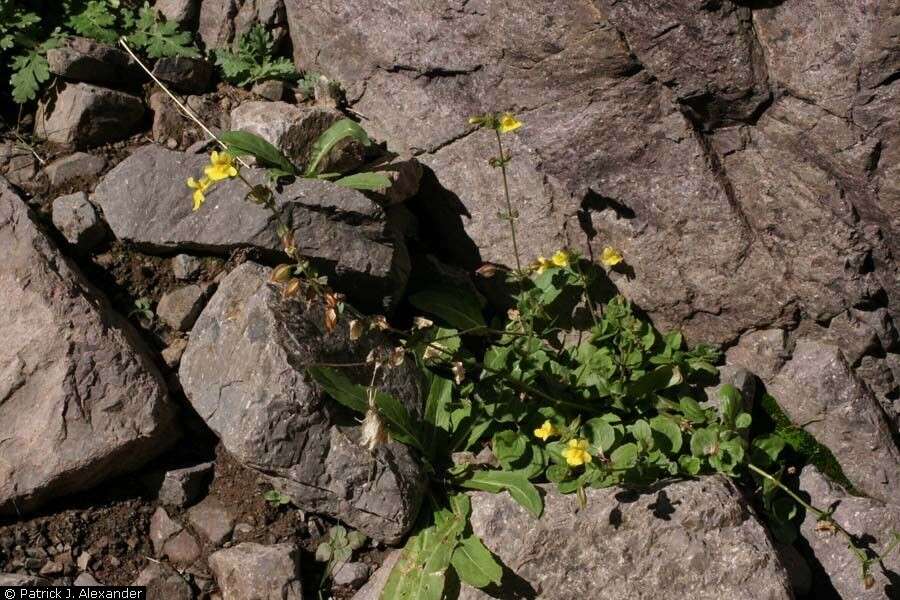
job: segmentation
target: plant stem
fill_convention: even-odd
[[[522,276],[522,270],[518,248],[515,221],[516,217],[513,213],[512,204],[509,190],[505,159],[502,141],[500,131],[495,129],[499,152],[499,161],[502,177],[505,198],[507,209],[507,217],[509,221],[511,233],[511,237],[515,258],[518,276]]]
[[[827,513],[805,501],[775,477],[752,463],[748,463],[748,468],[766,479],[775,485],[787,494],[799,504],[816,515],[820,519],[826,520],[834,525],[837,530],[853,542],[853,535],[846,531],[841,525],[834,521],[830,513]]]
[[[121,37],[119,40],[120,45],[124,47],[127,52],[157,85],[174,101],[177,106],[186,116],[192,120],[213,140],[221,146],[224,150],[228,151],[228,146],[223,142],[194,114],[192,110],[179,100],[149,69],[133,51],[127,43],[125,37]],[[241,157],[235,157],[237,161],[246,168],[250,168],[250,165],[244,161]]]

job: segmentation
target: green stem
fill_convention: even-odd
[[[506,160],[504,154],[501,136],[499,130],[495,130],[499,151],[499,160],[507,209],[507,216],[509,221],[511,233],[511,237],[515,258],[518,276],[521,276],[523,272],[520,261],[520,257],[518,248],[515,221],[516,218],[513,213],[506,168]]]

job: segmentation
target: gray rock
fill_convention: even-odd
[[[102,585],[96,580],[94,576],[87,572],[83,572],[74,580],[73,585],[83,587],[102,587]],[[142,584],[134,584],[137,585],[144,585]]]
[[[185,331],[189,330],[199,315],[209,295],[211,287],[209,284],[191,284],[166,293],[161,298],[156,310],[158,318],[177,331]]]
[[[810,594],[813,586],[813,573],[808,563],[801,553],[792,545],[786,545],[774,540],[774,544],[777,550],[782,563],[785,567],[790,579],[791,586],[793,591],[796,596],[805,597]]]
[[[183,566],[190,566],[201,556],[201,549],[195,538],[186,530],[182,530],[165,542],[162,551],[162,555],[166,557],[173,563]]]
[[[163,563],[150,561],[131,585],[136,586],[146,586],[146,600],[192,600],[194,595],[190,585],[179,573],[169,566]]]
[[[209,496],[188,511],[188,519],[193,528],[204,536],[208,541],[217,546],[221,545],[229,539],[234,528],[235,520],[227,508],[217,498]]]
[[[745,412],[752,413],[753,404],[756,397],[757,389],[757,380],[756,376],[744,368],[731,365],[723,365],[718,367],[719,375],[719,382],[716,386],[705,388],[705,392],[708,400],[711,406],[719,407],[721,402],[720,392],[722,387],[727,384],[733,386],[740,394],[743,401],[743,409]]]
[[[613,283],[664,328],[679,327],[690,340],[732,344],[746,331],[794,327],[799,319],[826,321],[852,307],[887,304],[896,315],[900,290],[897,266],[900,218],[900,135],[896,51],[896,20],[890,2],[877,1],[848,8],[839,0],[801,2],[699,3],[538,0],[528,3],[528,18],[510,1],[459,4],[455,1],[371,3],[365,0],[346,0],[335,10],[332,0],[285,3],[296,62],[304,70],[326,73],[345,84],[349,107],[366,117],[366,129],[395,149],[413,148],[436,178],[429,204],[435,236],[452,249],[472,245],[454,255],[470,269],[484,262],[514,264],[506,224],[495,217],[503,204],[497,172],[485,163],[498,152],[489,132],[472,132],[465,119],[469,115],[512,108],[523,117],[524,127],[504,140],[512,155],[511,182],[523,238],[523,263],[567,245],[595,258],[605,244],[623,249],[629,272],[611,273]],[[366,14],[366,19],[348,20],[347,14]],[[780,91],[770,105],[769,90]]]
[[[198,34],[206,50],[228,46],[235,36],[234,19],[237,14],[239,4],[237,0],[204,0],[200,6]]]
[[[11,183],[20,187],[27,188],[34,178],[37,172],[37,166],[35,157],[29,149],[20,144],[14,143],[4,143],[0,145],[0,174],[4,175]]]
[[[157,556],[161,555],[166,542],[175,535],[183,530],[183,527],[172,519],[163,507],[158,507],[151,517],[149,535],[154,551]]]
[[[267,80],[255,84],[251,90],[252,93],[267,100],[275,102],[284,100],[287,94],[288,86],[284,81],[276,80]]]
[[[159,143],[167,143],[169,139],[179,143],[183,140],[188,121],[187,117],[183,116],[173,101],[163,91],[156,91],[149,97],[149,105],[153,115],[152,133],[153,139]]]
[[[770,383],[768,388],[792,422],[804,425],[805,429],[833,452],[848,478],[858,489],[874,498],[890,503],[900,502],[896,492],[900,483],[900,451],[895,444],[881,408],[869,390],[849,368],[839,348],[820,341],[799,340],[791,359]]]
[[[272,34],[275,44],[275,48],[279,49],[282,42],[287,36],[285,10],[283,0],[243,0],[237,15],[234,20],[235,34],[239,35],[248,31],[255,25],[259,24]]]
[[[402,555],[402,550],[395,550],[388,554],[381,565],[362,588],[353,595],[352,600],[380,600],[382,592],[387,582],[394,567]]]
[[[82,252],[90,250],[104,240],[106,233],[105,227],[92,204],[88,201],[87,196],[83,191],[55,198],[52,207],[52,220],[55,227],[61,232],[68,242]]]
[[[378,540],[396,544],[412,525],[422,496],[423,473],[406,445],[391,443],[370,452],[358,444],[359,426],[340,427],[337,423],[348,423],[342,409],[309,380],[303,366],[318,362],[361,362],[374,346],[387,341],[374,332],[351,345],[345,321],[329,335],[322,330],[323,308],[317,301],[308,309],[302,301],[283,301],[279,291],[268,283],[268,270],[250,262],[242,264],[225,277],[194,327],[178,373],[188,400],[238,462],[269,475],[274,486],[305,510],[333,515]],[[389,372],[383,388],[415,413],[421,412],[421,394],[417,371],[408,363]],[[366,368],[346,374],[362,382]]]
[[[640,3],[623,3],[612,0],[600,0],[599,5],[614,26],[623,33],[630,47],[642,64],[656,74],[662,83],[673,90],[677,100],[691,117],[706,127],[712,127],[735,120],[747,120],[770,95],[764,58],[753,31],[751,10],[728,2],[701,6],[689,6],[656,0]],[[685,53],[684,48],[693,48],[693,52]]]
[[[100,175],[106,164],[105,158],[99,156],[78,152],[55,160],[44,167],[44,171],[48,177],[51,187],[60,187],[66,184],[79,179],[91,180]]]
[[[186,348],[187,344],[187,340],[183,338],[176,338],[161,352],[161,356],[166,365],[172,368],[176,368]]]
[[[37,587],[50,586],[51,582],[41,577],[22,574],[14,574],[0,573],[0,586],[5,587]]]
[[[168,471],[165,474],[158,495],[159,500],[164,504],[177,507],[184,507],[194,503],[205,491],[213,475],[214,463],[208,462],[190,467]]]
[[[213,553],[209,558],[209,564],[219,588],[223,600],[256,600],[261,599],[302,600],[303,596],[300,568],[300,550],[292,544],[282,544],[267,546],[247,542]]]
[[[136,62],[125,52],[117,47],[81,37],[69,37],[59,47],[48,50],[46,56],[50,72],[66,79],[89,83],[118,85],[125,81],[143,80],[144,76]]]
[[[882,353],[880,339],[874,327],[864,320],[858,318],[849,312],[838,315],[832,319],[827,330],[822,337],[840,348],[851,367],[858,366],[863,357]]]
[[[250,132],[259,135],[281,150],[296,162],[304,165],[307,161],[313,144],[323,132],[336,122],[345,117],[340,112],[316,107],[299,107],[282,102],[253,101],[243,103],[231,112],[231,124],[233,129]],[[337,144],[325,160],[320,162],[320,172],[345,172],[362,165],[365,160],[365,149],[356,140],[348,139]]]
[[[728,364],[743,368],[758,375],[763,381],[768,382],[775,376],[790,356],[790,352],[787,349],[787,335],[783,329],[768,329],[748,332],[741,337],[739,343],[725,351]]]
[[[281,248],[271,215],[262,208],[245,202],[246,186],[235,180],[221,182],[210,192],[202,209],[194,213],[185,179],[202,173],[207,157],[169,151],[153,144],[138,150],[106,175],[96,189],[93,199],[102,209],[106,220],[116,237],[135,244],[147,251],[196,250],[224,253],[239,247],[256,247],[273,254]],[[335,287],[347,290],[358,307],[384,307],[402,294],[409,274],[409,258],[400,233],[394,228],[401,207],[382,209],[361,193],[321,181],[301,179],[284,189],[277,199],[278,209],[284,220],[293,223],[295,240],[300,254],[307,257],[328,276]],[[258,171],[250,170],[245,175],[255,182],[263,177]]]
[[[873,499],[850,495],[844,489],[828,480],[811,465],[803,468],[800,479],[800,489],[808,494],[812,505],[821,508],[834,507],[833,519],[852,534],[868,541],[873,550],[882,551],[891,540],[892,532],[900,532],[900,508],[896,505],[884,504]],[[877,565],[873,566],[871,573],[875,579],[874,585],[866,591],[861,578],[860,564],[848,548],[846,540],[841,535],[817,530],[817,517],[808,511],[801,526],[801,535],[806,539],[816,559],[821,565],[830,583],[842,598],[852,598],[856,600],[875,600],[896,598],[896,577],[892,580],[886,573],[900,573],[900,555],[896,551],[884,560],[884,569]],[[813,579],[813,597],[824,597],[828,592],[828,585],[819,579]]]
[[[154,8],[165,17],[166,20],[175,22],[182,26],[191,24],[197,19],[199,6],[199,0],[155,0]]]
[[[373,195],[382,205],[389,206],[405,202],[418,193],[423,175],[423,167],[411,154],[399,155],[376,165],[368,166],[367,170],[383,174],[391,181],[391,186],[385,189],[373,191]]]
[[[201,94],[209,90],[212,82],[213,70],[213,65],[204,59],[179,56],[160,58],[154,65],[153,74],[177,91],[188,94]]]
[[[39,105],[35,122],[35,137],[59,144],[81,148],[98,145],[126,138],[135,130],[144,113],[144,105],[140,99],[127,93],[83,83],[66,84],[57,94],[52,103],[43,102]]]
[[[176,279],[181,280],[188,280],[192,279],[198,275],[202,268],[202,260],[185,254],[179,254],[172,258],[171,262],[173,273]]]
[[[505,494],[472,493],[472,529],[518,578],[522,588],[531,588],[540,596],[557,600],[679,597],[702,599],[734,598],[793,599],[787,574],[765,530],[753,514],[740,492],[724,477],[710,477],[676,483],[639,496],[618,489],[588,490],[586,508],[578,511],[575,496],[563,496],[546,486],[544,515],[537,521]],[[484,593],[464,586],[460,600],[488,598]]]
[[[90,488],[110,477],[137,468],[163,451],[177,437],[165,384],[140,339],[125,319],[114,312],[100,292],[41,234],[27,205],[0,180],[0,247],[5,255],[0,268],[0,336],[7,341],[0,350],[0,437],[4,441],[0,471],[0,514],[17,514],[33,510],[54,497]]]
[[[333,584],[336,586],[345,586],[353,588],[358,588],[364,584],[368,580],[370,573],[370,569],[367,564],[359,562],[347,562],[337,566],[333,574]]]

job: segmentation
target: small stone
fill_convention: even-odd
[[[149,535],[156,555],[160,555],[166,542],[176,534],[182,531],[183,527],[170,518],[166,510],[161,507],[154,512],[151,518],[150,524]]]
[[[248,523],[242,522],[235,525],[234,532],[234,537],[244,536],[249,535],[253,532],[253,526]]]
[[[189,521],[194,528],[201,533],[214,545],[220,545],[229,539],[234,528],[234,519],[226,507],[216,498],[209,496],[199,504],[191,508],[188,512]]]
[[[58,159],[44,167],[44,171],[48,177],[51,187],[57,188],[77,179],[83,179],[92,180],[100,174],[107,163],[103,157],[81,152],[77,152]]]
[[[187,340],[184,338],[176,338],[173,342],[168,345],[161,353],[164,363],[171,368],[175,368],[180,362],[182,356],[187,346]]]
[[[281,600],[301,600],[303,596],[300,569],[300,550],[292,544],[281,544],[268,546],[252,543],[242,543],[228,549],[217,551],[209,557],[209,564],[223,597],[228,600],[254,600],[260,598],[277,598]]]
[[[367,564],[359,562],[351,562],[339,565],[336,569],[333,575],[333,584],[336,586],[347,586],[356,589],[363,585],[368,579],[370,575],[370,569]]]
[[[411,153],[404,154],[386,162],[366,169],[384,175],[392,182],[388,188],[373,191],[377,200],[381,205],[388,206],[404,203],[418,193],[423,173],[423,167]]]
[[[113,46],[82,37],[72,37],[65,40],[59,47],[48,50],[46,56],[50,72],[61,77],[72,80],[100,84],[118,84],[125,80],[141,79],[143,75],[137,64],[127,53]]]
[[[178,331],[185,331],[191,328],[199,315],[208,297],[209,285],[194,284],[183,287],[167,293],[162,297],[157,307],[157,316],[170,327]]]
[[[144,105],[140,98],[127,93],[84,83],[67,84],[57,93],[53,102],[41,102],[37,111],[34,134],[36,138],[59,144],[82,148],[120,140],[129,136],[139,124],[144,113]]]
[[[184,507],[196,501],[204,492],[213,474],[214,463],[208,462],[196,466],[168,471],[165,474],[158,495],[159,500],[164,504],[179,507]]]
[[[134,586],[146,586],[146,600],[191,600],[194,596],[189,583],[171,567],[163,563],[151,561],[140,573],[132,584]]]
[[[183,530],[165,543],[162,554],[167,557],[174,563],[185,565],[193,564],[200,556],[201,550],[195,538],[188,531]]]
[[[343,101],[343,93],[339,84],[330,80],[324,76],[319,76],[314,83],[313,91],[316,105],[324,108],[337,109]]]
[[[256,83],[252,88],[251,92],[256,95],[271,101],[280,101],[285,98],[287,91],[287,84],[279,80],[269,80]]]
[[[96,587],[103,586],[89,573],[83,572],[74,580],[73,585],[83,587]]]
[[[36,161],[34,155],[26,148],[14,143],[5,143],[0,145],[0,168],[9,181],[18,186],[23,187],[33,179],[37,171]]]
[[[174,276],[179,280],[187,280],[192,279],[200,273],[203,264],[201,260],[195,257],[185,254],[179,254],[171,259],[171,264]]]
[[[179,56],[159,58],[154,67],[153,72],[155,76],[178,91],[190,94],[201,94],[209,90],[213,73],[213,65],[204,59]]]
[[[52,207],[52,219],[54,226],[62,233],[66,240],[80,251],[88,251],[103,241],[106,233],[105,228],[96,211],[84,192],[78,192],[73,194],[62,196],[54,200]]]
[[[15,574],[0,573],[0,587],[28,587],[49,586],[50,582],[44,578],[28,575],[15,573]]]
[[[40,570],[39,574],[43,576],[50,576],[61,575],[63,572],[63,568],[61,564],[54,560],[46,562]]]
[[[89,567],[90,563],[92,559],[92,555],[88,552],[82,552],[79,556],[76,563],[78,568],[82,571],[86,571]]]
[[[182,114],[173,101],[163,91],[157,91],[150,95],[149,105],[153,114],[152,135],[156,142],[163,143],[170,139],[180,140],[188,124],[188,120]]]
[[[199,0],[157,0],[154,5],[155,9],[164,16],[167,21],[172,21],[182,25],[191,24],[197,19],[199,5],[198,7]]]

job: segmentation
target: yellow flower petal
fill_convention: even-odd
[[[522,126],[522,122],[518,120],[510,113],[504,113],[499,120],[498,129],[500,133],[508,133],[517,130]]]
[[[213,151],[210,156],[210,164],[204,168],[205,175],[212,181],[219,181],[237,176],[238,172],[234,164],[234,160],[232,156],[226,152],[221,152]]]
[[[542,256],[539,256],[533,266],[535,270],[536,274],[540,275],[548,268],[553,266],[553,261],[549,260]]]
[[[534,430],[534,436],[544,441],[545,441],[551,437],[558,434],[556,429],[549,420],[546,420],[540,428]]]
[[[617,249],[608,246],[603,249],[600,257],[600,261],[604,266],[609,267],[615,266],[623,261],[623,256]]]
[[[564,250],[560,250],[555,253],[551,259],[551,261],[555,266],[560,267],[568,267],[570,263],[570,257],[568,253]]]
[[[591,462],[593,457],[588,451],[589,443],[583,439],[573,439],[568,442],[568,447],[561,453],[569,466],[579,466]]]

